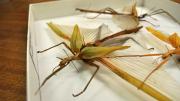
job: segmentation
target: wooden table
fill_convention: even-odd
[[[0,101],[26,101],[26,51],[27,31],[28,10],[29,3],[34,3],[38,2],[47,1],[48,0],[0,0]]]

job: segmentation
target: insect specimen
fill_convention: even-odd
[[[174,33],[170,35],[167,35],[163,33],[160,31],[153,29],[155,28],[150,27],[146,27],[147,30],[155,36],[161,40],[171,45],[174,49],[170,50],[167,51],[169,52],[164,53],[162,56],[163,61],[147,76],[149,76],[155,71],[161,67],[161,66],[167,62],[168,62],[168,61],[172,55],[180,55],[180,38],[177,33]]]
[[[40,86],[39,90],[51,77],[64,68],[72,61],[75,60],[81,60],[90,65],[94,67],[96,67],[96,69],[92,76],[86,85],[84,89],[80,92],[76,94],[73,94],[74,97],[78,96],[84,92],[85,91],[95,75],[99,69],[99,66],[93,62],[97,61],[103,64],[109,68],[112,71],[135,86],[138,87],[142,82],[125,72],[121,70],[114,66],[110,63],[104,59],[108,54],[113,52],[117,50],[120,50],[129,48],[129,46],[99,46],[100,43],[104,41],[100,40],[96,41],[94,43],[90,43],[88,44],[84,42],[84,39],[80,32],[80,31],[77,25],[75,25],[73,32],[73,33],[70,38],[69,36],[68,36],[60,30],[52,23],[48,23],[49,27],[56,33],[64,39],[69,40],[70,44],[70,47],[64,42],[58,44],[42,51],[38,51],[38,53],[41,53],[60,45],[65,45],[65,47],[71,51],[73,55],[62,59],[63,58],[60,58],[61,60],[59,64],[59,67],[54,70],[49,76],[47,76]],[[158,99],[164,99],[169,100],[169,98],[157,91],[153,88],[148,85],[144,84],[146,85],[142,88],[143,91],[152,96]],[[120,36],[122,33],[125,34],[125,32],[132,33],[132,32],[136,32],[142,27],[139,27],[132,30],[127,30],[119,32],[119,34]],[[116,34],[118,33],[114,34],[110,37],[109,35],[108,37],[103,39],[104,40],[108,40],[109,38],[117,36],[118,34]],[[96,42],[97,42],[99,43],[97,45]]]
[[[114,22],[115,23],[119,26],[124,29],[134,28],[134,27],[138,26],[140,21],[144,21],[149,23],[153,25],[154,27],[155,25],[148,21],[143,18],[148,17],[150,17],[154,19],[156,19],[152,17],[153,15],[162,14],[162,13],[166,14],[176,22],[179,24],[180,24],[180,22],[175,18],[168,12],[162,9],[158,9],[153,11],[149,13],[145,13],[138,16],[138,13],[136,7],[136,1],[134,0],[131,1],[133,2],[129,5],[123,8],[122,13],[120,13],[113,9],[108,7],[109,8],[105,8],[100,10],[92,10],[77,8],[75,9],[81,12],[98,13],[98,15],[92,18],[95,18],[99,16],[101,14],[107,14],[112,15],[112,19]]]
[[[168,61],[172,55],[179,55],[180,53],[180,37],[176,34],[178,33],[174,33],[171,35],[167,35],[159,31],[154,29],[155,28],[150,27],[146,27],[147,30],[155,36],[161,40],[169,44],[173,47],[175,48],[171,50],[169,50],[165,53],[154,54],[150,54],[138,55],[134,55],[118,56],[114,56],[117,57],[137,57],[152,56],[161,56],[163,60],[161,60],[163,61],[156,66],[158,67],[156,67],[147,75],[142,84],[139,88],[141,88],[146,80],[157,70],[163,65],[168,62]],[[111,58],[110,56],[109,58]]]
[[[89,81],[84,89],[86,89],[89,84],[99,69],[99,66],[92,61],[94,61],[99,57],[106,56],[108,54],[113,52],[113,51],[125,49],[129,48],[131,46],[113,46],[109,47],[97,46],[87,46],[85,42],[84,43],[84,39],[79,30],[78,25],[75,25],[74,28],[71,38],[70,38],[63,36],[62,37],[67,39],[70,40],[70,47],[64,42],[63,42],[58,45],[63,45],[72,52],[73,56],[67,57],[62,59],[58,66],[60,67],[58,68],[51,73],[43,82],[41,86],[43,86],[49,78],[50,78],[59,71],[61,70],[68,65],[71,61],[76,60],[81,60],[90,65],[96,67],[96,70]],[[77,94],[73,94],[73,96],[77,96],[81,94],[85,91],[83,89],[83,91]],[[46,51],[50,49],[46,49],[45,51]],[[43,51],[41,51],[41,52],[45,52]],[[40,54],[40,50],[39,52]]]

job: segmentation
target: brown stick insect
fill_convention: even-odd
[[[145,13],[138,16],[138,14],[136,6],[136,1],[134,0],[131,1],[133,2],[129,5],[124,7],[122,11],[122,13],[120,13],[113,9],[109,7],[99,10],[92,10],[77,8],[75,9],[81,12],[92,13],[98,13],[98,15],[92,18],[95,18],[102,14],[105,14],[112,15],[112,20],[118,25],[122,28],[128,29],[129,28],[133,28],[139,25],[139,22],[142,21],[147,22],[154,26],[157,26],[152,23],[144,19],[146,17],[151,17],[153,19],[158,20],[152,17],[153,16],[159,14],[163,14],[163,13],[170,17],[173,20],[179,24],[180,24],[180,22],[168,12],[162,9],[158,9],[153,11],[149,13]]]
[[[38,53],[41,53],[51,49],[60,45],[65,45],[66,48],[70,50],[71,53],[72,51],[73,56],[71,56],[61,59],[63,58],[60,58],[61,60],[59,64],[59,67],[54,70],[49,76],[47,76],[40,86],[38,90],[39,91],[42,86],[54,75],[58,72],[60,71],[68,65],[71,61],[76,60],[81,60],[86,63],[96,68],[96,69],[92,76],[82,91],[76,94],[73,94],[74,97],[76,97],[82,94],[88,87],[94,76],[95,76],[99,69],[99,67],[98,65],[94,63],[96,61],[101,63],[106,66],[113,72],[127,81],[137,87],[139,87],[142,83],[141,81],[115,66],[113,64],[106,60],[108,54],[113,52],[117,50],[120,50],[129,48],[131,46],[98,46],[105,41],[120,35],[129,34],[137,31],[143,27],[138,27],[133,29],[125,30],[118,33],[116,33],[110,36],[108,36],[100,40],[98,40],[94,42],[88,43],[84,43],[83,37],[82,37],[78,27],[77,24],[74,28],[73,34],[72,34],[71,38],[64,33],[60,30],[52,23],[48,23],[48,26],[57,34],[64,39],[68,40],[70,43],[70,47],[64,42],[58,44],[42,51],[38,51]],[[169,98],[158,91],[152,87],[148,85],[144,84],[144,85],[141,90],[145,92],[155,98],[159,100],[170,100]]]

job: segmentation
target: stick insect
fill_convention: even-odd
[[[113,21],[117,24],[122,28],[128,29],[129,28],[133,28],[139,25],[139,22],[142,21],[147,22],[154,26],[157,26],[152,23],[144,19],[146,17],[152,17],[150,18],[157,20],[151,16],[153,16],[159,14],[163,14],[163,13],[167,15],[173,20],[179,24],[180,24],[180,22],[168,12],[162,9],[158,9],[153,11],[149,13],[145,13],[138,16],[138,13],[136,7],[136,2],[137,1],[133,0],[131,4],[123,8],[123,12],[121,13],[120,13],[113,9],[109,7],[99,10],[92,10],[77,8],[75,9],[81,12],[94,13],[98,13],[98,15],[92,18],[95,18],[102,14],[107,14],[112,15],[112,17]]]
[[[93,78],[99,69],[99,66],[93,62],[95,62],[95,61],[99,62],[108,67],[111,71],[119,76],[133,85],[137,87],[139,87],[139,85],[143,82],[139,80],[131,75],[120,69],[105,59],[109,57],[103,57],[105,56],[109,53],[110,53],[116,50],[125,49],[129,48],[129,46],[124,46],[106,47],[98,47],[101,43],[111,38],[122,35],[127,34],[129,34],[133,32],[136,32],[142,28],[143,27],[139,27],[129,30],[125,30],[107,37],[103,38],[102,40],[98,40],[93,43],[89,43],[85,44],[83,40],[83,38],[80,34],[78,27],[79,26],[75,26],[74,31],[74,32],[71,38],[61,31],[57,26],[52,23],[48,23],[48,26],[57,34],[62,38],[69,41],[71,44],[71,42],[74,43],[69,45],[72,45],[72,48],[68,46],[65,42],[60,43],[42,51],[38,51],[38,53],[42,53],[60,45],[65,45],[65,47],[69,49],[72,52],[73,56],[70,56],[63,59],[61,58],[60,57],[61,61],[59,65],[60,67],[54,70],[50,75],[46,77],[42,83],[39,88],[36,92],[37,93],[40,89],[50,78],[69,64],[69,62],[75,59],[77,59],[81,60],[90,65],[96,67],[96,69],[89,81],[86,85],[82,91],[76,94],[73,94],[74,97],[76,97],[80,95],[84,92],[85,92]],[[144,85],[141,90],[153,97],[159,100],[163,100],[170,101],[170,98],[158,91],[152,87],[148,85],[144,84]],[[94,49],[98,49],[98,51],[96,50],[97,52],[94,51]],[[72,38],[76,37],[76,39],[75,40]],[[74,49],[76,50],[71,50]]]
[[[60,45],[64,45],[73,55],[62,59],[63,58],[60,58],[61,60],[58,66],[59,66],[58,68],[53,71],[50,75],[46,77],[44,81],[42,83],[40,87],[40,88],[54,75],[58,72],[60,71],[68,65],[71,61],[76,60],[81,60],[87,64],[92,65],[90,66],[96,67],[96,69],[89,81],[86,85],[84,89],[80,92],[76,94],[73,94],[74,97],[81,95],[87,88],[90,83],[95,75],[98,71],[99,70],[99,66],[93,62],[96,61],[98,57],[103,57],[117,50],[121,50],[129,48],[131,46],[97,46],[101,43],[113,37],[114,37],[125,34],[129,34],[133,32],[137,32],[138,30],[142,28],[143,27],[139,27],[129,30],[121,31],[123,32],[114,34],[111,36],[106,37],[101,40],[97,40],[96,42],[92,43],[85,43],[84,40],[83,36],[81,35],[80,30],[77,24],[76,26],[75,24],[73,32],[71,36],[72,37],[67,36],[66,34],[61,31],[57,29],[53,23],[48,23],[49,27],[55,31],[56,33],[60,33],[60,35],[62,38],[70,41],[70,46],[68,45],[64,42],[62,42],[56,45],[42,51],[38,51],[38,53],[41,53],[51,49]]]
[[[170,35],[167,35],[158,30],[153,29],[155,28],[150,27],[146,27],[147,30],[155,36],[162,41],[163,41],[171,45],[174,49],[170,50],[169,49],[166,53],[165,52],[162,56],[163,61],[145,78],[147,79],[153,72],[157,70],[163,65],[166,63],[167,63],[171,56],[176,55],[180,55],[180,38],[177,33],[174,33]]]
[[[154,29],[155,28],[150,27],[146,27],[147,30],[155,36],[162,41],[163,41],[171,45],[174,49],[170,50],[168,50],[168,51],[164,53],[152,54],[137,55],[133,55],[119,56],[115,56],[112,58],[117,57],[138,57],[153,56],[161,56],[162,60],[163,58],[162,62],[161,62],[146,76],[143,82],[139,88],[141,88],[144,84],[147,79],[156,71],[166,63],[167,63],[171,56],[176,55],[180,55],[180,37],[176,34],[178,33],[174,33],[171,35],[167,35],[159,31]],[[111,58],[110,56],[109,58]]]

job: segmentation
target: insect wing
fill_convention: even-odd
[[[123,8],[123,12],[126,13],[133,15],[131,16],[136,16],[137,17],[138,16],[136,6],[136,1],[134,0],[132,0],[131,4],[128,5]]]
[[[130,47],[131,46],[115,46],[111,47],[86,47],[82,50],[81,54],[83,59],[90,59],[98,57],[101,57],[106,55],[114,51],[119,50],[126,49]]]
[[[74,51],[75,52],[80,52],[80,50],[84,44],[84,39],[80,32],[78,25],[75,25],[74,28],[70,41],[70,45],[71,47]]]
[[[64,39],[69,40],[70,40],[70,37],[62,31],[61,30],[59,26],[55,24],[54,24],[51,22],[47,23],[47,25],[59,36]]]

